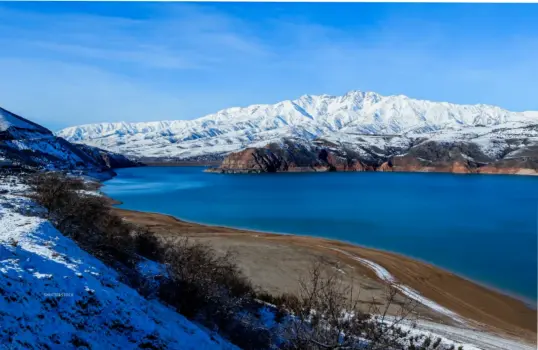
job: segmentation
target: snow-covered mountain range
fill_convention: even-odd
[[[70,127],[56,133],[68,141],[95,146],[130,156],[143,158],[184,159],[200,157],[218,157],[250,147],[262,147],[268,144],[290,138],[307,143],[315,139],[328,139],[339,142],[352,142],[360,136],[366,136],[365,140],[372,140],[368,135],[398,136],[399,142],[409,143],[411,139],[437,137],[461,138],[474,137],[490,133],[495,129],[517,129],[538,123],[538,112],[511,112],[496,106],[482,105],[461,105],[412,99],[405,96],[383,96],[373,92],[352,91],[342,96],[321,95],[317,96],[306,95],[294,100],[287,100],[271,105],[254,105],[242,108],[237,107],[225,109],[199,119],[136,123],[110,123],[92,124]]]

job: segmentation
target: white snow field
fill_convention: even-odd
[[[20,196],[23,186],[9,184],[7,180],[0,178],[0,258],[0,349],[15,349],[70,349],[87,344],[93,349],[133,349],[143,347],[160,348],[158,344],[165,344],[167,349],[237,349],[216,335],[204,330],[155,300],[147,300],[130,287],[119,282],[117,273],[81,249],[71,240],[65,237],[47,221],[34,215],[40,210],[27,198]]]
[[[317,96],[304,95],[297,99],[284,101],[271,105],[257,105],[229,108],[197,119],[131,123],[124,122],[92,124],[69,127],[56,133],[68,141],[88,144],[134,157],[168,157],[185,158],[228,153],[255,146],[261,146],[287,138],[310,140],[317,138],[356,139],[356,135],[399,135],[405,139],[434,132],[465,138],[465,129],[475,127],[480,134],[488,134],[495,128],[510,129],[519,128],[538,123],[538,112],[511,112],[495,106],[483,105],[461,105],[412,99],[403,95],[393,96],[383,96],[373,92],[351,91],[342,96],[321,95]],[[362,140],[374,142],[372,138]],[[189,119],[193,116],[181,116]]]

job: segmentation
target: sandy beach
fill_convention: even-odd
[[[427,263],[415,260],[402,255],[323,238],[265,233],[186,222],[167,215],[134,211],[114,208],[115,212],[130,222],[147,227],[164,239],[173,239],[180,236],[185,236],[211,245],[218,251],[234,250],[239,264],[256,286],[272,293],[293,292],[297,290],[299,280],[315,260],[321,258],[360,289],[360,299],[364,304],[381,303],[386,290],[387,278],[394,279],[401,288],[398,303],[402,303],[414,296],[409,290],[416,292],[422,302],[415,310],[421,319],[452,325],[464,322],[465,326],[489,331],[506,337],[520,339],[536,345],[537,311],[520,300],[489,288]],[[393,305],[389,312],[396,312],[397,305]]]

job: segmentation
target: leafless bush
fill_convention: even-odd
[[[287,324],[284,337],[286,341],[282,348],[292,349],[405,349],[404,341],[407,334],[397,327],[401,322],[409,319],[416,305],[412,300],[399,304],[396,316],[387,317],[388,309],[396,304],[397,290],[389,286],[383,303],[372,302],[366,311],[362,310],[358,291],[354,290],[352,281],[346,281],[338,274],[324,270],[322,262],[316,262],[312,267],[307,277],[300,281],[300,289],[296,299],[287,297],[273,298],[282,307],[287,303],[285,307],[291,316],[291,320]]]
[[[27,182],[32,190],[32,198],[46,209],[46,217],[65,235],[77,242],[81,247],[112,266],[120,263],[126,265],[132,265],[137,259],[138,254],[142,255],[155,249],[155,245],[152,241],[151,245],[145,245],[153,239],[147,237],[141,238],[138,234],[139,228],[125,222],[119,217],[111,212],[108,200],[103,197],[87,193],[81,190],[86,190],[85,184],[81,179],[72,178],[58,172],[36,173],[29,177]]]
[[[33,191],[33,198],[46,209],[48,218],[52,214],[64,208],[72,199],[72,192],[85,188],[82,180],[68,177],[61,173],[55,172],[40,172],[31,175],[27,179],[27,183]]]
[[[242,273],[236,263],[234,254],[229,251],[222,255],[218,254],[208,245],[194,242],[186,238],[181,238],[168,246],[164,256],[171,278],[176,281],[182,281],[190,285],[197,286],[208,291],[215,289],[212,293],[208,293],[203,297],[210,298],[214,298],[223,293],[228,295],[241,297],[253,295],[253,289],[249,281]]]
[[[168,271],[169,280],[161,284],[160,297],[169,304],[177,308],[179,312],[188,317],[197,320],[210,328],[217,330],[236,344],[246,349],[262,349],[267,347],[270,337],[266,330],[256,328],[243,317],[260,306],[254,299],[254,290],[250,282],[243,274],[236,263],[232,253],[218,254],[208,245],[195,242],[186,238],[182,238],[167,247],[164,258]]]
[[[159,262],[163,262],[164,258],[164,245],[157,236],[147,229],[138,227],[137,228],[134,233],[134,241],[135,249],[137,253],[146,258],[155,261]]]

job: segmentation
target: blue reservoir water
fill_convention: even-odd
[[[170,214],[189,221],[276,232],[326,237],[396,252],[423,260],[509,293],[535,301],[537,292],[537,244],[538,178],[520,176],[467,175],[406,173],[356,173],[227,175],[204,173],[202,167],[142,167],[117,170],[119,176],[106,182],[103,191],[110,196],[123,202],[122,208]]]

